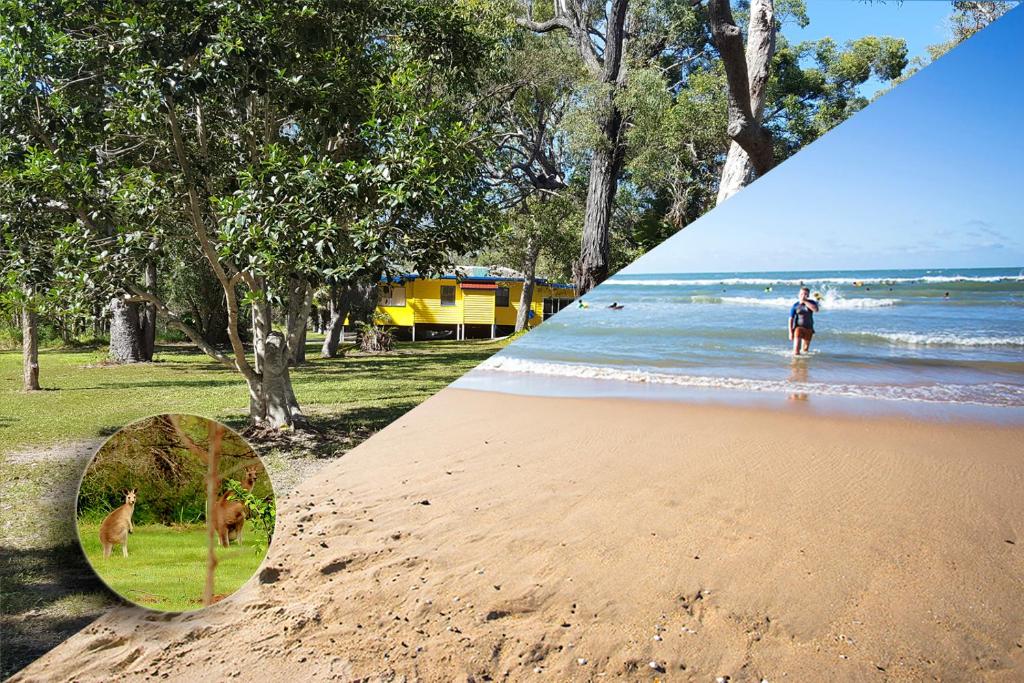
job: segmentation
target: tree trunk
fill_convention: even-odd
[[[61,339],[63,345],[67,346],[70,345],[75,336],[75,326],[77,325],[77,321],[64,322],[59,317],[53,320],[54,327],[56,328]]]
[[[216,551],[216,535],[218,523],[217,496],[220,484],[219,467],[222,441],[225,427],[217,422],[210,420],[208,424],[208,435],[209,447],[207,459],[206,489],[207,509],[207,559],[203,598],[203,606],[209,606],[213,603],[215,584],[215,574],[218,563]]]
[[[527,257],[524,267],[524,282],[515,324],[515,331],[519,332],[527,328],[529,318],[529,314],[532,309],[532,300],[536,279],[536,266],[540,251],[540,241],[537,236],[532,234],[528,237],[527,250]]]
[[[349,320],[354,326],[359,324],[370,325],[374,322],[375,315],[381,289],[379,285],[379,280],[375,279],[357,283],[351,286],[350,290],[349,311]],[[360,345],[362,340],[360,335]]]
[[[304,420],[292,387],[288,367],[287,341],[282,333],[272,329],[265,338],[261,374],[254,379],[247,382],[250,394],[250,418],[253,423],[276,429],[291,426]]]
[[[719,188],[716,201],[716,205],[721,203],[752,182],[755,176],[754,169],[749,156],[737,142],[731,142],[727,157],[722,169],[719,184]]]
[[[93,305],[92,316],[92,336],[97,339],[103,336],[104,330],[104,318],[102,306],[98,303]]]
[[[39,390],[38,329],[38,320],[32,299],[33,291],[31,287],[25,287],[26,301],[22,304],[21,319],[24,381],[23,385],[24,391],[32,391]]]
[[[728,0],[710,0],[708,6],[713,37],[725,67],[729,88],[729,118],[728,133],[732,141],[720,178],[717,200],[719,204],[771,169],[774,164],[774,153],[771,135],[762,124],[764,107],[771,63],[775,50],[774,0],[753,0],[751,4],[746,49],[744,53],[742,35],[732,16]]]
[[[288,308],[286,315],[286,325],[289,359],[289,365],[299,365],[305,363],[305,348],[307,328],[314,291],[304,280],[292,279],[289,288]]]
[[[110,307],[112,313],[110,331],[109,356],[111,360],[120,363],[135,363],[143,361],[139,316],[139,304],[127,301],[119,297],[111,300]]]
[[[155,349],[157,313],[155,305],[149,303],[142,303],[140,315],[140,354],[143,361],[152,361]],[[150,258],[145,264],[144,281],[147,290],[155,293],[157,285],[157,266],[154,258]]]
[[[349,317],[350,323],[367,322],[371,319],[377,304],[377,280],[331,286],[330,317],[321,351],[321,358],[336,358],[341,339],[341,334],[345,319]]]
[[[574,277],[578,296],[584,294],[608,277],[610,264],[610,243],[609,232],[613,207],[625,154],[624,143],[621,137],[623,122],[622,112],[615,103],[616,94],[625,83],[626,66],[625,59],[625,24],[628,11],[628,0],[611,0],[609,10],[600,76],[600,81],[607,91],[597,122],[602,135],[593,153],[591,164],[580,257],[574,268]]]
[[[290,364],[294,366],[301,365],[306,362],[307,327],[303,325],[300,329],[294,345],[289,347],[290,353]]]
[[[266,340],[272,328],[272,310],[270,302],[265,300],[260,300],[252,304],[252,325],[254,360],[253,367],[256,373],[262,372]]]
[[[582,295],[608,277],[610,262],[610,221],[625,151],[621,133],[623,121],[622,113],[615,104],[616,93],[626,84],[626,24],[629,0],[613,0],[599,5],[608,8],[603,36],[595,35],[586,12],[578,4],[556,0],[554,17],[545,21],[536,22],[526,18],[517,18],[517,23],[535,32],[544,33],[556,30],[567,31],[589,72],[605,90],[604,101],[595,121],[602,137],[594,149],[591,164],[580,257],[574,265],[574,278],[578,294]]]
[[[609,276],[610,253],[610,222],[622,164],[623,154],[618,138],[622,120],[621,114],[615,106],[609,102],[610,110],[602,127],[605,134],[601,146],[594,150],[591,164],[580,257],[574,268],[574,279],[578,294],[582,295],[605,280]]]
[[[325,331],[325,337],[321,349],[321,358],[335,358],[339,348],[344,321],[348,314],[348,307],[343,292],[346,287],[341,285],[331,285],[329,306],[330,310],[330,319]]]

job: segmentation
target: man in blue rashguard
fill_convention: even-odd
[[[804,352],[808,351],[810,343],[814,333],[813,314],[820,310],[819,304],[810,298],[810,290],[806,287],[802,287],[799,292],[799,299],[791,308],[788,326],[789,338],[793,343],[793,354],[798,357],[801,353],[801,345]]]

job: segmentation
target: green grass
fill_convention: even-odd
[[[40,355],[42,392],[22,393],[20,352],[0,352],[0,454],[24,446],[109,435],[127,423],[152,414],[180,412],[196,413],[240,427],[245,425],[248,397],[242,377],[187,345],[159,345],[154,363],[122,366],[105,365],[106,348],[44,350]],[[380,429],[503,347],[506,341],[446,341],[399,343],[394,353],[373,356],[352,354],[336,359],[320,359],[314,338],[308,346],[309,364],[291,370],[295,391],[301,406],[316,426],[358,434]]]
[[[126,599],[151,609],[176,612],[200,609],[205,581],[207,557],[207,529],[202,525],[171,527],[160,525],[137,525],[128,539],[128,558],[122,556],[120,546],[116,546],[110,558],[104,558],[98,536],[99,523],[79,523],[79,532],[82,546],[91,565],[103,581],[113,590]],[[242,544],[217,549],[218,564],[215,576],[215,595],[225,597],[235,591],[255,574],[266,552],[266,537],[258,532],[247,522]]]
[[[155,363],[124,366],[105,365],[106,346],[45,349],[40,356],[42,392],[21,392],[21,351],[0,351],[0,524],[5,542],[0,558],[0,591],[3,595],[0,625],[4,635],[4,655],[0,660],[0,679],[8,677],[89,623],[114,599],[88,568],[75,539],[75,491],[86,457],[75,441],[107,436],[135,419],[166,412],[192,412],[215,418],[237,428],[245,426],[248,396],[241,377],[185,344],[160,344]],[[272,439],[256,444],[266,467],[283,492],[305,477],[319,458],[338,457],[503,347],[508,340],[490,341],[400,343],[393,353],[377,356],[352,354],[340,359],[320,360],[316,340],[311,336],[308,350],[309,364],[291,371],[296,394],[316,431],[306,437],[299,432],[280,440]],[[138,532],[129,538],[130,562],[139,559]],[[118,554],[107,565],[123,572],[133,565],[114,564],[122,559]],[[94,526],[83,538],[99,547]],[[23,452],[41,446],[36,453]]]

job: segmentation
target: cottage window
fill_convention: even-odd
[[[441,306],[454,306],[456,303],[456,287],[444,285],[440,289],[440,302]]]
[[[385,289],[382,298],[381,305],[387,307],[402,307],[406,306],[406,290],[404,286],[392,286]]]
[[[500,286],[495,289],[495,307],[509,307],[510,303],[510,292],[508,287]]]

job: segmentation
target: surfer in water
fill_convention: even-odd
[[[789,339],[793,342],[793,355],[798,357],[801,353],[801,345],[804,352],[808,351],[810,343],[814,333],[813,314],[820,310],[819,303],[810,297],[810,291],[808,287],[801,287],[798,300],[791,308],[788,326]]]

